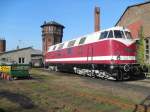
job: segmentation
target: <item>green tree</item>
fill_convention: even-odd
[[[144,36],[143,27],[141,27],[139,33],[139,39],[137,43],[137,62],[142,65],[146,64],[145,63],[145,55],[144,57],[145,51],[145,45]]]

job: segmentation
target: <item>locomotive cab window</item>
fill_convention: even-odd
[[[123,31],[118,30],[114,30],[114,34],[115,38],[125,38]]]
[[[86,39],[86,37],[84,37],[80,39],[79,44],[79,45],[84,44],[84,43]]]
[[[76,40],[73,40],[69,42],[67,47],[71,47],[74,46]]]
[[[132,39],[132,37],[131,33],[126,31],[125,34],[127,39]]]
[[[113,38],[113,34],[112,29],[109,33],[108,38]]]
[[[54,51],[56,48],[56,46],[54,46],[53,49]]]
[[[107,38],[108,32],[109,31],[105,31],[101,33],[100,38],[101,39]]]
[[[60,44],[59,45],[58,50],[62,49],[64,45],[64,43]]]

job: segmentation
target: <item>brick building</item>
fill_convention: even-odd
[[[145,59],[146,63],[150,63],[150,51],[149,53],[150,49],[150,1],[148,2],[146,2],[138,4],[132,5],[133,6],[128,6],[116,24],[116,26],[122,26],[127,27],[131,31],[133,38],[138,38],[140,29],[142,28],[140,27],[143,27],[143,31],[145,39]]]
[[[54,21],[46,22],[46,20],[42,26],[41,25],[42,31],[42,48],[43,56],[48,50],[49,46],[59,43],[63,42],[62,41],[63,34],[63,30],[64,26]]]

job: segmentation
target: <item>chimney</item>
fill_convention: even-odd
[[[95,21],[94,26],[95,30],[94,28],[95,32],[96,32],[100,30],[100,8],[99,7],[95,7],[94,14],[94,23]]]

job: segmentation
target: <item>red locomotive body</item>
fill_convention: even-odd
[[[88,76],[105,77],[105,78],[112,77],[118,80],[123,80],[126,78],[130,78],[132,71],[132,73],[139,72],[139,66],[136,62],[136,47],[135,40],[132,39],[129,30],[122,27],[114,27],[109,29],[87,35],[84,36],[80,38],[74,39],[70,41],[62,43],[52,46],[50,46],[49,50],[45,56],[45,65],[50,67],[56,70],[56,69],[62,71],[72,71],[79,74],[82,72],[82,74],[90,75]]]

